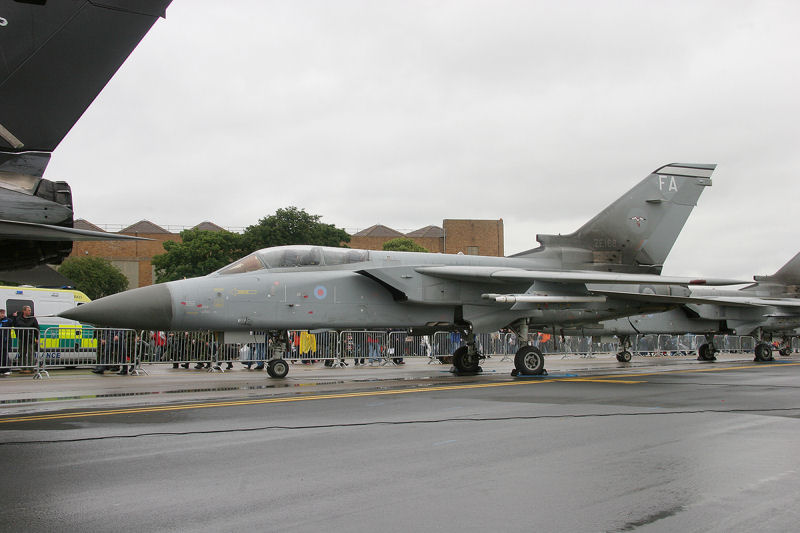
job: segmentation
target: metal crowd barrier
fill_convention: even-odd
[[[142,365],[164,364],[224,371],[222,365],[230,366],[237,361],[247,365],[260,364],[269,359],[272,352],[271,342],[263,332],[257,332],[247,344],[220,344],[218,334],[207,331],[139,331],[115,328],[96,328],[89,326],[59,326],[46,329],[40,333],[36,328],[0,328],[0,346],[7,354],[7,368],[33,373],[35,378],[47,376],[48,370],[57,367],[128,366],[134,374],[147,373]],[[429,363],[450,363],[453,352],[465,343],[464,336],[457,332],[440,332],[426,336],[411,336],[405,331],[331,331],[316,333],[295,330],[289,332],[289,351],[282,356],[292,362],[325,361],[327,366],[344,365],[344,359],[351,359],[360,364],[400,364],[404,358],[428,358]],[[562,338],[540,333],[531,333],[527,341],[549,355],[578,355],[589,358],[599,353],[617,353],[618,342],[595,342],[591,337],[577,336]],[[640,335],[632,337],[632,354],[637,356],[694,355],[700,345],[708,341],[705,335]],[[518,348],[516,335],[507,331],[476,335],[479,350],[486,356],[501,356],[506,360],[514,356]],[[750,336],[716,335],[713,340],[717,348],[725,352],[744,353],[753,352],[756,341]],[[795,338],[792,345],[795,351],[800,350],[800,340]]]
[[[0,358],[5,359],[5,365],[0,362],[0,366],[10,369],[16,369],[32,373],[36,379],[47,376],[47,372],[43,367],[43,361],[39,354],[40,338],[40,332],[38,328],[30,328],[0,328]]]

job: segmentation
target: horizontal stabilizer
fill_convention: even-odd
[[[110,233],[48,225],[6,220],[0,220],[0,239],[25,240],[50,241],[86,241],[109,240],[152,240],[146,238]]]

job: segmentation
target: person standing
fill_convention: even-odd
[[[8,348],[10,337],[10,329],[13,324],[13,320],[9,317],[6,316],[6,309],[0,309],[0,375],[10,375],[10,370],[8,360]],[[4,328],[10,328],[7,330]]]
[[[27,305],[22,307],[22,315],[14,311],[14,326],[18,341],[18,348],[19,358],[22,365],[27,366],[35,365],[36,361],[37,346],[39,337],[39,324],[37,319],[33,316],[31,307]]]

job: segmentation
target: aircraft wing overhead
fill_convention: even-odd
[[[163,16],[171,0],[74,0],[70,2],[3,2],[0,8],[0,47],[3,59],[0,63],[0,149],[52,152],[156,21]]]
[[[502,267],[460,266],[427,266],[415,268],[416,272],[430,276],[461,281],[488,281],[514,283],[539,281],[556,283],[609,284],[638,284],[707,286],[716,285],[738,285],[750,282],[739,280],[706,278],[702,279],[643,274],[589,271],[556,271],[513,269]]]
[[[4,220],[0,220],[0,239],[19,240],[56,241],[85,241],[108,240],[152,240],[145,238],[120,234],[78,229],[58,226]]]

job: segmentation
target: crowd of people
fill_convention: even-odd
[[[6,316],[6,309],[0,309],[0,375],[10,375],[8,356],[11,337],[10,333],[13,327],[17,340],[18,357],[24,361],[34,361],[39,338],[39,322],[32,314],[31,306],[22,306],[21,313],[17,310],[10,316]]]

